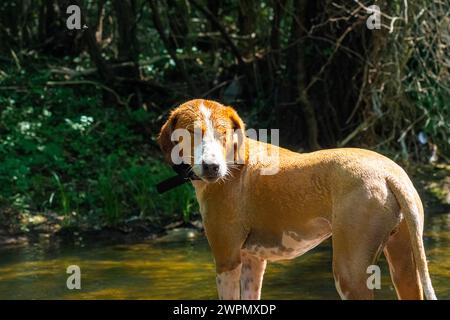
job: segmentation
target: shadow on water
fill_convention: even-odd
[[[57,243],[41,243],[26,247],[4,249],[0,249],[0,299],[173,299],[216,299],[214,264],[207,243],[204,239],[194,241],[188,242],[159,243],[151,242],[128,245],[89,244],[83,247]],[[268,264],[262,295],[262,299],[338,299],[331,271],[331,253],[330,240],[317,248],[294,260]],[[450,214],[428,217],[425,235],[425,242],[434,286],[439,299],[450,299]],[[377,299],[395,299],[395,292],[390,281],[386,262],[382,259],[380,263],[382,270],[382,288],[376,292]],[[81,267],[81,290],[67,290],[66,285],[66,267],[75,264]]]

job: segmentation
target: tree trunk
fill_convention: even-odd
[[[304,41],[301,40],[306,36],[307,14],[306,16],[308,0],[299,0],[294,2],[294,15],[292,43],[296,43],[294,47],[296,56],[295,67],[295,71],[297,91],[297,101],[302,109],[307,129],[307,137],[308,145],[311,150],[316,150],[321,148],[318,142],[318,124],[315,109],[309,97],[307,86],[308,75],[306,65]]]
[[[43,45],[44,50],[50,52],[51,48],[57,33],[58,32],[56,22],[57,24],[56,3],[54,0],[46,0],[41,6],[40,14],[39,19],[39,40]]]
[[[275,71],[279,67],[280,63],[280,47],[281,49],[280,42],[280,37],[281,33],[280,30],[281,22],[284,12],[287,0],[272,0],[273,6],[273,13],[274,11],[273,17],[270,38],[270,44],[272,63],[274,67]]]
[[[169,24],[170,32],[169,40],[174,49],[187,47],[187,36],[189,32],[188,9],[184,1],[170,0],[166,0],[168,8]]]
[[[138,58],[139,51],[138,47],[138,43],[136,35],[136,20],[135,1],[131,0],[114,0],[113,4],[116,14],[117,19],[118,39],[118,59],[121,61],[129,61],[136,62]]]
[[[115,70],[115,76],[117,76],[128,79],[141,79],[138,57],[139,57],[139,50],[136,32],[136,5],[135,0],[114,0],[113,5],[116,13],[118,34],[118,63],[128,62],[132,62],[132,64],[124,66]],[[142,94],[139,87],[122,85],[119,92],[129,97],[131,94],[130,106],[135,109],[142,107]]]
[[[101,45],[103,37],[104,22],[105,12],[105,0],[99,0],[97,6],[97,18],[95,30],[96,30],[95,36],[97,43]]]
[[[253,0],[240,0],[239,5],[238,22],[239,34],[245,38],[241,43],[241,53],[245,58],[250,59],[253,57],[254,51],[254,44],[255,40],[254,36],[256,23],[256,18],[255,5]]]

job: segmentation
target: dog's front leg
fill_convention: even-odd
[[[219,299],[224,300],[240,300],[240,289],[239,282],[241,274],[241,268],[242,264],[239,264],[236,268],[218,273],[216,279],[218,291]]]
[[[216,203],[212,201],[208,203],[208,211],[202,213],[203,221],[207,238],[213,253],[216,266],[216,280],[219,299],[230,300],[236,300],[240,299],[240,279],[242,263],[241,262],[241,249],[248,234],[242,226],[242,224],[235,212],[229,207],[232,201],[220,202]]]
[[[249,255],[243,252],[241,256],[242,261],[241,280],[240,279],[241,289],[241,300],[259,300],[261,293],[262,281],[266,266],[266,261]]]

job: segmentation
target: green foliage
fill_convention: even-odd
[[[163,195],[159,195],[153,190],[156,183],[172,174],[171,169],[146,151],[144,137],[133,129],[149,120],[149,114],[143,110],[132,112],[115,108],[103,108],[99,94],[89,89],[78,90],[62,87],[48,88],[44,85],[49,79],[49,74],[44,72],[7,70],[8,76],[1,81],[3,86],[27,87],[24,92],[15,90],[0,94],[0,137],[0,205],[11,206],[24,212],[55,211],[64,217],[65,225],[89,224],[94,225],[113,225],[134,217],[149,219],[157,223],[180,217],[187,219],[197,210],[195,197],[191,186],[186,185]]]
[[[450,151],[450,106],[449,102],[450,96],[444,89],[440,88],[437,83],[433,88],[432,94],[413,94],[416,99],[418,108],[425,114],[425,120],[423,126],[423,131],[427,133],[436,142],[441,142],[442,150],[447,155]]]

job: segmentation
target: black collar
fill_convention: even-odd
[[[161,182],[156,185],[156,189],[159,194],[161,194],[185,183],[192,180],[200,180],[193,172],[191,166],[186,164],[181,164],[172,166],[173,170],[177,173],[177,175],[169,178]]]

